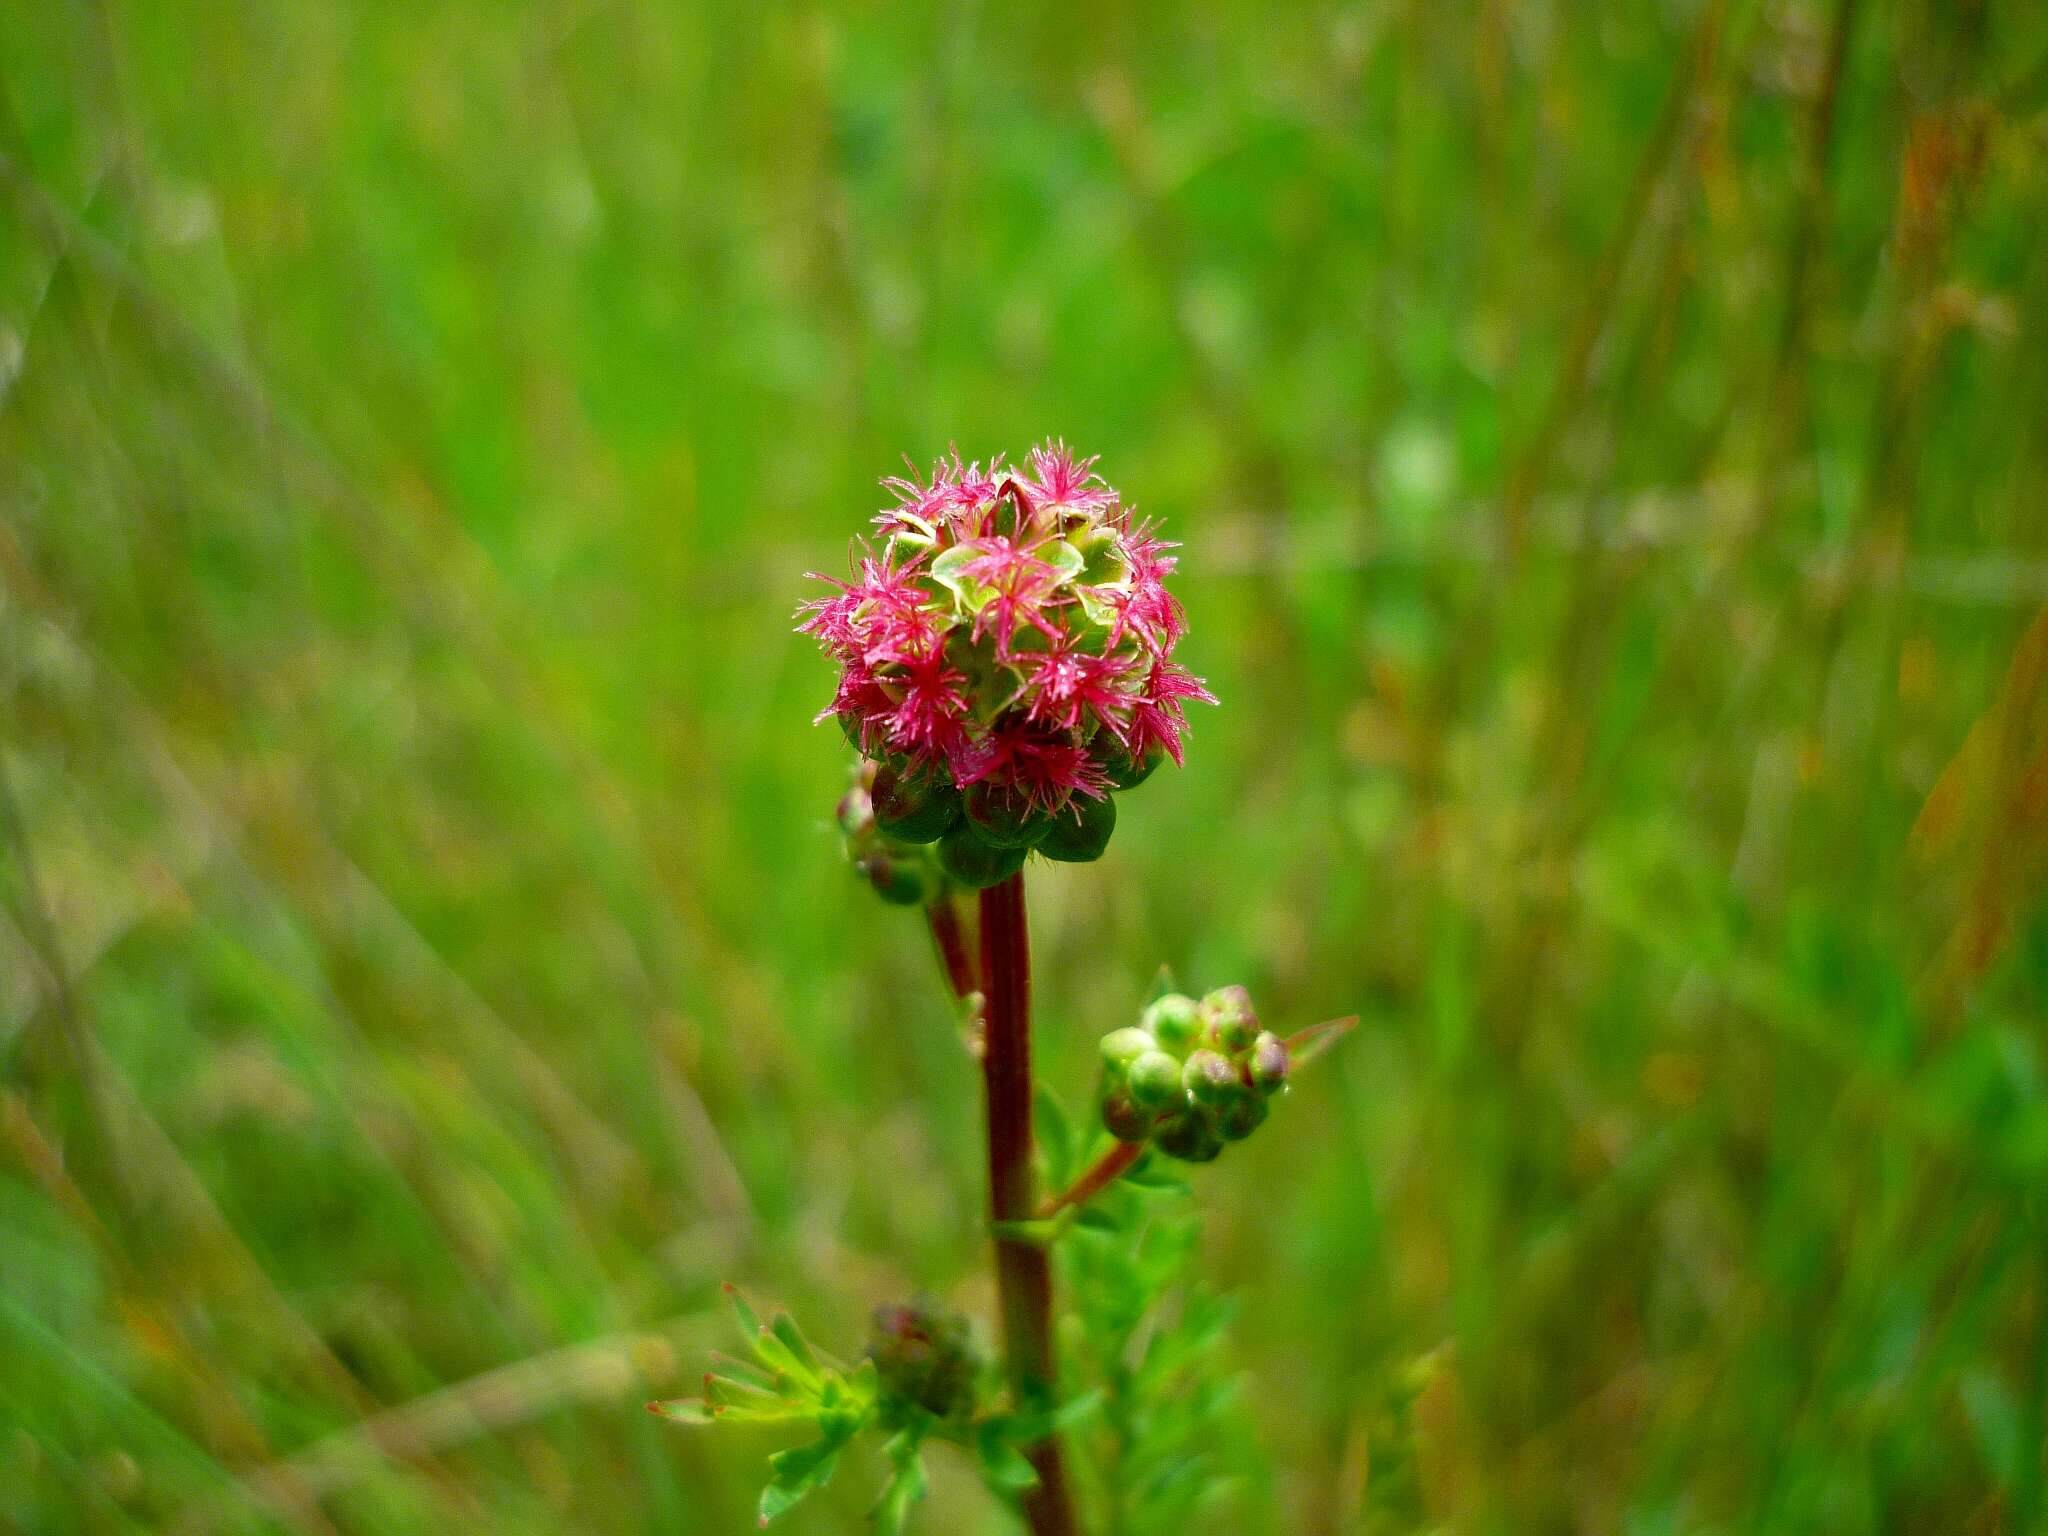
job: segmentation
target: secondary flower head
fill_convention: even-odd
[[[875,790],[876,812],[893,836],[939,839],[948,871],[974,885],[1004,877],[1035,847],[1057,858],[1098,856],[1114,821],[1111,792],[1139,783],[1163,759],[1182,761],[1187,701],[1215,702],[1202,683],[1171,659],[1187,623],[1166,582],[1176,561],[1153,524],[1138,521],[1085,460],[1055,442],[1032,450],[1026,468],[943,460],[925,477],[887,479],[897,503],[875,518],[880,538],[858,550],[848,580],[819,577],[835,590],[802,606],[799,623],[841,667],[836,696],[818,718],[836,717],[860,752],[883,765]]]

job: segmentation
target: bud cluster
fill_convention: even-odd
[[[934,901],[942,894],[947,879],[928,849],[889,835],[879,823],[873,798],[878,765],[864,760],[856,765],[851,786],[838,803],[835,816],[843,836],[843,848],[850,864],[886,902],[906,907]]]
[[[884,1401],[915,1408],[943,1419],[971,1409],[980,1363],[965,1316],[921,1295],[908,1303],[879,1305],[874,1309],[868,1356],[874,1361]]]
[[[1186,623],[1164,580],[1176,565],[1168,544],[1063,444],[1033,449],[1026,468],[941,462],[928,478],[886,481],[899,503],[877,516],[883,548],[860,552],[850,579],[803,607],[800,630],[814,636],[840,669],[838,692],[819,718],[836,718],[860,753],[882,765],[872,793],[881,831],[904,843],[938,843],[938,861],[953,879],[979,889],[1006,879],[1032,851],[1076,863],[1099,858],[1115,826],[1114,793],[1140,783],[1164,758],[1181,761],[1187,701],[1214,701],[1200,681],[1170,659]]]
[[[1126,1143],[1148,1142],[1166,1155],[1189,1162],[1207,1162],[1218,1156],[1226,1143],[1247,1138],[1266,1118],[1270,1099],[1284,1089],[1289,1069],[1289,1048],[1280,1037],[1262,1029],[1245,988],[1233,985],[1213,991],[1200,1000],[1169,992],[1147,1006],[1138,1025],[1113,1031],[1100,1042],[1106,1077],[1101,1119],[1112,1135]]]

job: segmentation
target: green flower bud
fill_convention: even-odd
[[[1248,1065],[1251,1080],[1261,1093],[1268,1096],[1274,1095],[1285,1085],[1290,1065],[1290,1055],[1286,1042],[1270,1032],[1261,1032],[1254,1041]]]
[[[1047,858],[1064,862],[1091,862],[1099,858],[1109,843],[1116,821],[1115,801],[1111,796],[1092,799],[1077,794],[1060,810],[1049,818],[1050,824],[1038,848]]]
[[[1183,1091],[1182,1065],[1173,1057],[1156,1049],[1141,1055],[1130,1063],[1127,1076],[1128,1090],[1132,1098],[1141,1106],[1153,1109],[1163,1109],[1180,1097]]]
[[[1182,1084],[1195,1103],[1207,1107],[1222,1105],[1241,1085],[1237,1067],[1220,1053],[1206,1049],[1198,1049],[1189,1056],[1182,1071]]]
[[[1248,1049],[1259,1032],[1259,1022],[1248,993],[1242,986],[1232,985],[1214,990],[1202,1000],[1201,1011],[1205,1025],[1219,1049],[1227,1054],[1236,1055]]]
[[[878,1306],[873,1313],[869,1356],[875,1363],[887,1411],[888,1400],[911,1405],[942,1419],[971,1410],[979,1362],[965,1317],[921,1296],[910,1303]]]
[[[1100,1043],[1100,1049],[1105,1066],[1118,1077],[1122,1077],[1132,1063],[1145,1053],[1158,1051],[1157,1044],[1153,1037],[1142,1029],[1126,1027],[1111,1032],[1103,1037]]]
[[[1127,1093],[1119,1090],[1105,1096],[1101,1109],[1101,1118],[1105,1129],[1120,1142],[1136,1144],[1145,1141],[1157,1117],[1155,1112],[1140,1108]]]
[[[955,827],[960,815],[960,799],[957,791],[950,785],[928,776],[908,777],[885,764],[877,769],[872,790],[872,804],[876,823],[884,834],[906,843],[919,844],[937,841]]]
[[[883,851],[868,855],[859,862],[859,866],[876,892],[889,904],[907,906],[916,905],[927,899],[929,889],[926,871],[920,862],[893,856]]]
[[[1190,1107],[1164,1122],[1153,1135],[1153,1144],[1165,1155],[1192,1163],[1205,1163],[1220,1155],[1223,1143],[1207,1116],[1198,1110]]]
[[[999,884],[1022,867],[1028,852],[1025,848],[996,848],[985,842],[968,825],[958,825],[939,841],[938,858],[943,870],[962,885],[972,889],[982,889]]]
[[[970,786],[962,796],[962,809],[967,820],[984,842],[999,848],[1028,848],[1042,840],[1051,829],[1051,819],[1035,812],[1011,791],[984,782]]]
[[[1269,1111],[1268,1100],[1255,1094],[1245,1093],[1232,1098],[1217,1111],[1215,1121],[1217,1133],[1225,1142],[1245,1139],[1264,1122]]]
[[[1198,1006],[1191,998],[1177,993],[1160,997],[1148,1006],[1141,1017],[1140,1026],[1154,1036],[1162,1049],[1177,1056],[1185,1053],[1200,1032],[1201,1022]]]

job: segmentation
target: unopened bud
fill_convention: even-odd
[[[1254,1041],[1248,1066],[1249,1074],[1254,1085],[1263,1095],[1272,1096],[1285,1085],[1290,1065],[1290,1053],[1286,1042],[1270,1032],[1261,1032]]]
[[[1224,1141],[1239,1141],[1249,1136],[1267,1117],[1269,1106],[1265,1099],[1253,1093],[1242,1093],[1230,1099],[1219,1108],[1214,1118],[1217,1132]]]
[[[926,899],[928,891],[926,872],[920,863],[883,853],[874,853],[860,861],[860,867],[877,893],[889,904],[907,906],[919,904]]]
[[[1234,1056],[1250,1047],[1259,1032],[1259,1022],[1246,989],[1238,984],[1214,990],[1204,998],[1200,1006],[1204,1022],[1218,1048]]]
[[[1162,996],[1148,1006],[1141,1017],[1140,1026],[1152,1034],[1162,1049],[1177,1056],[1184,1055],[1202,1029],[1198,1005],[1189,997],[1176,993]]]
[[[1211,1161],[1220,1154],[1223,1144],[1207,1115],[1191,1106],[1162,1124],[1153,1136],[1153,1143],[1162,1153],[1180,1160],[1195,1163]]]
[[[1023,848],[996,848],[982,840],[971,826],[962,824],[954,827],[939,843],[939,862],[947,874],[969,889],[984,889],[999,884],[1021,868],[1029,851]]]
[[[962,794],[962,807],[965,818],[984,842],[999,848],[1028,848],[1042,839],[1052,827],[1049,819],[1035,811],[1012,791],[982,782],[972,786]]]
[[[961,801],[955,788],[930,775],[908,776],[885,764],[876,773],[871,797],[874,817],[881,830],[893,839],[912,844],[929,843],[942,837],[958,823]]]
[[[1182,1072],[1182,1085],[1197,1104],[1205,1106],[1221,1105],[1240,1085],[1238,1071],[1233,1063],[1215,1051],[1200,1049],[1189,1055]]]
[[[1049,817],[1049,826],[1037,847],[1047,858],[1064,862],[1093,862],[1104,852],[1114,831],[1117,813],[1113,797],[1090,798],[1077,793],[1070,797],[1067,804]]]
[[[970,1407],[978,1364],[966,1318],[922,1296],[908,1304],[881,1305],[874,1310],[869,1350],[885,1397],[908,1403],[942,1419]]]
[[[1154,1037],[1140,1028],[1126,1027],[1111,1032],[1103,1037],[1100,1043],[1100,1049],[1105,1066],[1120,1077],[1136,1059],[1148,1052],[1156,1052],[1158,1048]]]
[[[1102,1103],[1101,1118],[1105,1129],[1120,1142],[1137,1143],[1145,1141],[1157,1117],[1154,1111],[1141,1109],[1126,1091],[1119,1090],[1106,1095]]]
[[[1133,1099],[1141,1106],[1153,1109],[1164,1109],[1183,1093],[1182,1064],[1169,1055],[1156,1049],[1140,1055],[1130,1063],[1127,1076],[1128,1090]]]
[[[1112,785],[1119,791],[1135,788],[1149,778],[1166,756],[1163,751],[1153,750],[1141,760],[1135,759],[1119,744],[1111,747],[1099,760]]]

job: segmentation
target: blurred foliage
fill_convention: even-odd
[[[2048,13],[2034,0],[1371,0],[1360,4],[685,8],[649,0],[335,5],[0,0],[0,1525],[39,1532],[742,1531],[772,1436],[678,1434],[642,1413],[719,1340],[718,1282],[736,1278],[848,1345],[873,1301],[925,1287],[985,1317],[975,1082],[917,928],[848,878],[829,818],[845,772],[822,664],[788,628],[805,569],[834,566],[902,455],[987,454],[1063,433],[1185,542],[1186,659],[1216,687],[1185,768],[1134,795],[1108,860],[1034,879],[1044,1069],[1074,1098],[1157,965],[1250,984],[1269,1019],[1364,1018],[1264,1136],[1196,1178],[1208,1270],[1241,1297],[1225,1344],[1269,1483],[1228,1529],[1681,1532],[2041,1531],[2048,1380],[2048,620]],[[969,1471],[935,1460],[926,1530],[1000,1529]],[[787,1517],[791,1531],[855,1529],[870,1466]]]

